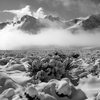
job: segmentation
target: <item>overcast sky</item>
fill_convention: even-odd
[[[30,5],[32,10],[35,10],[39,8],[39,7],[43,7],[45,11],[45,12],[54,14],[55,15],[59,16],[63,19],[67,19],[66,20],[78,17],[84,17],[92,14],[99,13],[100,13],[100,0],[0,0],[0,11],[7,10],[20,9],[26,6],[26,5]],[[14,18],[13,17],[13,15],[9,13],[2,13],[1,11],[0,16],[0,21],[4,21],[10,19]]]

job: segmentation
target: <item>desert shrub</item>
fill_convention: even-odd
[[[37,59],[37,58],[32,61],[31,66],[29,69],[30,75],[31,76],[33,76],[37,79],[41,81],[46,82],[50,80],[51,79],[59,79],[57,80],[67,77],[73,81],[73,82],[77,82],[78,80],[77,81],[73,79],[75,78],[70,76],[72,75],[69,73],[72,68],[73,68],[71,64],[73,60],[73,59],[77,59],[80,55],[77,53],[73,53],[70,57],[70,55],[68,56],[65,54],[61,52],[56,51],[51,53],[50,53],[46,55],[43,57],[41,57]]]
[[[72,54],[70,56],[76,59],[80,56],[80,54],[75,52],[72,52]]]
[[[9,60],[5,58],[1,58],[3,59],[0,59],[0,65],[6,65],[9,61]]]

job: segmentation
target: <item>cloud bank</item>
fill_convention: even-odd
[[[9,49],[7,50],[14,49],[19,49],[23,47],[27,47],[42,46],[59,46],[63,47],[78,46],[99,46],[100,44],[100,35],[99,33],[93,34],[89,34],[85,32],[80,31],[83,33],[77,34],[75,35],[68,31],[69,30],[59,29],[55,29],[57,28],[53,29],[53,28],[43,29],[36,35],[31,35],[19,30],[15,29],[10,30],[5,28],[4,30],[0,31],[0,49],[2,50]]]

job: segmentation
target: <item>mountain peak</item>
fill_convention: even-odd
[[[92,30],[96,28],[100,27],[100,14],[97,14],[89,16],[86,20],[83,20],[82,25],[85,30]]]
[[[48,15],[45,15],[44,10],[41,6],[36,12],[33,12],[33,17],[35,17],[37,19],[42,19],[46,17]]]
[[[39,21],[39,20],[32,16],[26,15],[22,17],[20,21],[23,22],[25,22],[18,28],[20,29],[31,33],[35,33],[36,35],[37,31],[41,30],[39,29],[44,27],[46,26]]]

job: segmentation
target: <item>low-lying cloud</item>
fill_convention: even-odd
[[[99,33],[93,34],[88,34],[87,32],[81,31],[81,33],[77,34],[73,34],[67,30],[63,29],[59,29],[53,28],[42,29],[38,34],[34,34],[36,35],[26,33],[20,30],[14,29],[8,29],[6,28],[0,31],[0,49],[2,50],[9,49],[7,50],[14,49],[19,49],[25,46],[26,47],[32,46],[30,47],[39,46],[47,46],[51,45],[58,46],[64,46],[62,47],[68,46],[66,47],[71,46],[99,46],[100,44],[100,35]]]

